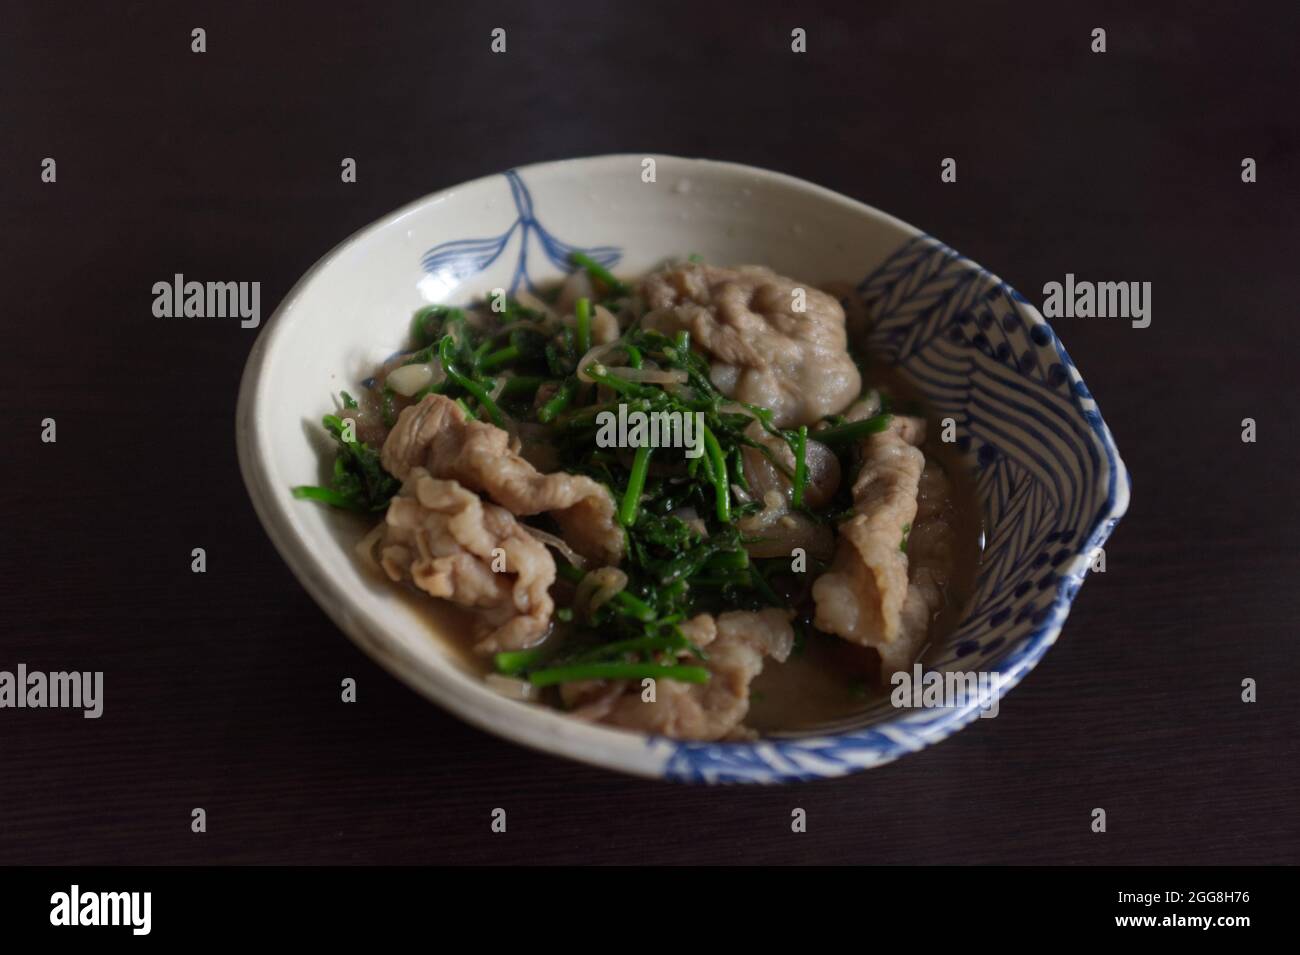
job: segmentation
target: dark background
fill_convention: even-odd
[[[0,668],[105,670],[105,716],[94,722],[73,711],[0,710],[0,862],[739,862],[1254,863],[1299,861],[1296,477],[1297,27],[1296,5],[1181,4],[1145,14],[1121,5],[859,3],[851,16],[793,3],[437,4],[393,4],[119,5],[94,13],[70,4],[7,4],[0,28],[0,269],[3,281]],[[469,728],[384,674],[336,630],[290,575],[258,525],[239,476],[232,434],[237,383],[256,334],[228,321],[154,319],[151,286],[170,277],[262,281],[263,321],[304,270],[345,235],[415,197],[470,178],[535,161],[616,151],[699,155],[783,170],[873,204],[932,232],[1040,301],[1043,283],[1065,277],[1153,282],[1152,327],[1089,318],[1055,322],[1100,403],[1134,478],[1133,506],[1108,546],[1108,572],[1088,579],[1059,643],[992,719],[891,766],[843,780],[772,789],[697,789],[631,779],[527,751]],[[490,835],[489,812],[508,808],[509,834]],[[489,54],[489,31],[507,28],[508,54]],[[940,159],[957,157],[959,183],[940,183]],[[358,704],[338,701],[344,676],[359,680]],[[808,54],[788,51],[793,26],[808,30]],[[342,157],[358,159],[359,182],[340,183]],[[190,573],[191,548],[207,548],[208,573]],[[808,810],[808,833],[790,833],[791,808]],[[1088,52],[1095,26],[1108,29],[1108,53]],[[1258,419],[1258,443],[1240,441],[1241,418]],[[57,158],[57,184],[39,182],[43,157]],[[1259,681],[1259,703],[1239,701],[1244,677]],[[58,444],[38,440],[45,416],[57,418]],[[1244,156],[1258,160],[1258,184],[1240,182]],[[194,26],[207,29],[208,53],[189,52]],[[1107,809],[1109,832],[1090,832],[1092,808]],[[194,806],[208,811],[207,833],[189,831]]]

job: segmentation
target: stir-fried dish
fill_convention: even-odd
[[[476,307],[427,306],[414,315],[409,348],[388,361],[323,423],[337,444],[329,485],[295,488],[295,495],[357,512],[376,522],[357,549],[375,571],[427,601],[465,608],[454,620],[493,689],[513,698],[561,708],[578,718],[685,739],[731,739],[816,723],[857,709],[959,615],[973,566],[977,531],[967,487],[920,405],[850,349],[845,308],[835,296],[757,266],[724,268],[692,260],[668,265],[630,285],[579,254],[569,279],[545,292],[492,293]]]

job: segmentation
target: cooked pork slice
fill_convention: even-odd
[[[913,570],[900,614],[899,637],[891,643],[878,642],[873,644],[881,659],[880,680],[887,684],[894,673],[909,669],[924,648],[932,619],[944,600],[942,584],[930,567],[920,567]]]
[[[418,404],[403,410],[383,447],[381,458],[388,471],[403,480],[413,467],[422,466],[435,477],[451,479],[485,495],[518,516],[551,512],[569,544],[582,555],[603,564],[618,564],[624,550],[624,536],[616,518],[615,502],[607,489],[590,477],[560,473],[543,474],[510,447],[509,434],[493,425],[468,419],[457,403],[444,396],[431,393]]]
[[[777,426],[808,424],[844,409],[861,391],[860,373],[848,354],[844,312],[835,297],[756,265],[730,268],[685,263],[651,274],[642,282],[641,293],[649,310],[643,319],[643,327],[670,335],[683,329],[690,332],[693,344],[711,356],[713,382],[726,396],[771,409]]]
[[[628,683],[622,680],[585,680],[561,684],[560,694],[565,710],[574,717],[594,722],[603,720],[610,712],[619,698],[627,691]]]
[[[926,463],[919,482],[917,513],[907,538],[907,554],[909,566],[909,585],[901,612],[899,639],[890,644],[876,646],[882,660],[881,675],[886,682],[894,672],[909,668],[923,648],[935,615],[944,606],[946,586],[951,578],[954,563],[955,507],[948,478],[939,464],[931,460]]]
[[[862,441],[863,464],[853,488],[855,516],[838,526],[839,540],[831,567],[812,585],[816,609],[814,623],[818,628],[863,645],[879,647],[890,645],[900,638],[902,608],[908,592],[908,556],[901,545],[917,513],[918,484],[926,461],[923,453],[916,447],[924,438],[924,420],[895,416],[885,430]]]
[[[478,652],[492,652],[529,647],[547,635],[554,605],[548,591],[556,576],[555,562],[545,546],[528,534],[505,508],[482,502],[478,495],[453,480],[436,479],[421,467],[409,468],[401,492],[390,501],[377,549],[380,566],[393,581],[409,580],[426,593],[481,612],[476,615]]]
[[[615,691],[607,684],[592,682],[565,688],[567,705],[578,704],[573,713],[613,725],[682,739],[715,740],[743,731],[741,724],[749,709],[749,685],[762,669],[765,656],[782,662],[788,658],[794,639],[788,612],[772,608],[757,612],[733,611],[718,616],[698,615],[681,626],[688,639],[706,651],[710,680],[700,685],[668,680],[657,680],[654,702],[645,702],[640,682],[623,684]]]
[[[716,638],[718,631],[718,622],[712,615],[701,613],[679,624],[679,629],[686,640],[702,650]]]

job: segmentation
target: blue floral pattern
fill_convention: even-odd
[[[499,235],[482,238],[448,241],[432,248],[422,257],[421,265],[427,273],[441,278],[450,287],[489,268],[503,255],[518,232],[521,236],[508,293],[513,294],[523,285],[533,291],[536,287],[529,272],[530,247],[537,246],[546,260],[562,271],[569,272],[573,266],[571,257],[574,252],[581,252],[607,268],[615,264],[621,259],[621,248],[614,246],[578,246],[562,241],[540,224],[536,217],[532,195],[516,170],[504,173],[508,182],[517,216],[507,229]]]

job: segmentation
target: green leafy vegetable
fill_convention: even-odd
[[[835,426],[813,433],[816,440],[825,445],[833,447],[853,442],[883,431],[887,428],[892,418],[889,413],[882,413],[860,421]]]
[[[591,348],[591,304],[589,299],[585,297],[579,297],[575,304],[576,334],[576,350],[585,355]]]
[[[338,444],[331,482],[328,487],[314,486],[300,486],[293,489],[294,496],[300,499],[314,500],[336,507],[363,513],[373,513],[385,510],[389,501],[400,487],[400,482],[384,469],[377,450],[355,439],[353,422],[334,415],[326,415],[322,424]]]

